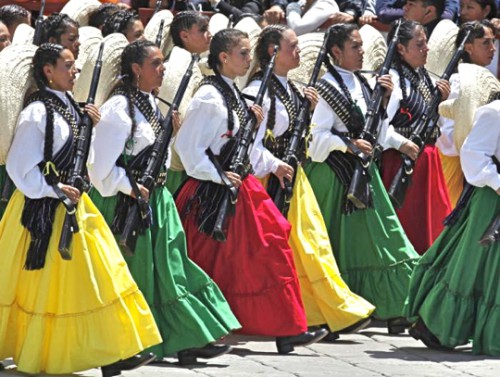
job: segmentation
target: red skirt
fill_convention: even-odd
[[[443,173],[438,150],[434,145],[427,145],[417,160],[412,177],[412,182],[406,193],[406,197],[403,207],[395,210],[408,237],[418,253],[422,255],[432,244],[444,228],[443,221],[451,211],[451,204]],[[394,176],[402,164],[401,153],[391,148],[382,154],[382,177],[384,185],[388,190]]]
[[[226,242],[218,242],[207,235],[198,231],[194,210],[186,214],[185,208],[200,182],[191,178],[187,181],[177,196],[176,203],[186,234],[188,255],[197,264],[216,282],[224,294],[232,310],[242,326],[241,333],[252,335],[273,336],[287,336],[299,334],[307,330],[307,323],[298,280],[293,259],[293,253],[288,243],[290,225],[276,207],[259,181],[250,175],[244,180],[240,189],[234,217],[230,218]]]

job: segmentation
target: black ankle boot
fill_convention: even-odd
[[[328,331],[324,328],[311,332],[305,332],[301,334],[295,336],[277,337],[276,341],[278,353],[283,354],[287,354],[293,351],[295,346],[306,346],[315,343],[319,341],[328,335]]]
[[[411,324],[407,319],[402,317],[397,317],[399,318],[395,318],[387,320],[388,333],[394,335],[401,334],[405,332],[411,325]]]
[[[449,351],[453,348],[442,346],[438,338],[433,334],[431,332],[427,327],[423,321],[419,318],[415,324],[413,324],[409,331],[409,333],[414,339],[422,341],[430,349]]]
[[[209,344],[201,348],[196,348],[184,350],[177,352],[178,359],[181,365],[188,365],[197,363],[197,358],[209,359],[224,355],[232,350],[232,347],[225,345],[221,345]]]
[[[132,370],[145,365],[156,359],[156,355],[149,353],[147,354],[139,354],[127,359],[119,361],[109,365],[101,367],[102,377],[111,377],[115,376],[120,375],[122,370]]]

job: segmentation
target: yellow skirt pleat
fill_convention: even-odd
[[[289,242],[294,254],[294,258],[309,326],[328,324],[331,331],[339,331],[371,315],[376,308],[366,300],[352,292],[342,279],[332,251],[326,227],[320,209],[308,180],[300,166],[297,171],[292,200],[288,214],[288,219],[292,226]],[[262,179],[263,184],[267,185],[267,179]]]
[[[453,208],[455,208],[457,202],[463,190],[464,184],[464,175],[462,171],[460,161],[460,157],[458,156],[449,157],[444,155],[440,152],[440,157],[442,165],[443,171],[444,176],[449,193],[450,200]]]
[[[80,231],[73,235],[72,245],[73,259],[68,261],[62,259],[57,249],[65,214],[64,206],[60,205],[57,209],[44,269],[30,271],[23,269],[31,237],[20,221],[25,197],[17,190],[10,201],[0,225],[0,264],[2,268],[0,279],[0,360],[12,356],[20,371],[27,373],[44,373],[55,374],[70,373],[109,364],[132,356],[162,341],[147,303],[133,280],[114,238],[103,217],[85,193],[78,204],[77,216]]]

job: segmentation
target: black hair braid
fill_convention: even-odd
[[[137,127],[137,123],[135,115],[134,94],[135,96],[134,89],[131,87],[127,87],[127,95],[126,95],[128,106],[128,114],[131,120],[132,125],[131,129],[131,133],[129,139],[127,140],[127,144],[131,143],[133,140]],[[133,145],[126,145],[131,149]]]
[[[50,64],[55,66],[59,57],[64,49],[61,45],[49,43],[44,43],[37,49],[33,58],[34,78],[37,86],[39,90],[44,90],[49,83],[44,73],[43,68],[45,65]]]
[[[354,103],[354,100],[353,100],[349,90],[345,84],[341,76],[331,62],[329,58],[329,54],[327,54],[326,53],[324,62],[326,66],[328,71],[334,78],[338,83],[342,91],[350,103]]]
[[[189,30],[193,25],[200,24],[203,22],[208,22],[208,18],[197,11],[188,10],[179,12],[175,15],[170,26],[170,34],[172,38],[174,45],[180,47],[184,47],[182,40],[180,36],[180,32]]]
[[[126,34],[126,31],[132,21],[140,20],[136,12],[128,10],[120,10],[110,15],[106,20],[102,29],[103,38],[113,33],[119,33]]]
[[[90,14],[88,23],[90,27],[91,26],[98,28],[102,27],[107,19],[114,13],[119,11],[120,9],[116,4],[110,3],[105,3],[100,5],[97,9]]]
[[[268,113],[268,117],[266,127],[268,129],[273,130],[276,122],[276,93],[274,87],[274,86],[271,82],[268,88],[268,93],[270,100],[270,108]]]
[[[54,111],[50,107],[46,106],[46,124],[44,144],[44,159],[46,163],[52,160],[53,152],[54,128]]]
[[[269,45],[279,45],[283,37],[283,33],[290,28],[288,26],[280,24],[274,24],[265,27],[261,32],[258,39],[255,49],[255,55],[262,71],[268,64],[271,58],[268,52]]]
[[[42,28],[42,32],[41,43],[47,43],[51,37],[55,38],[57,43],[60,43],[61,39],[61,35],[64,34],[69,26],[79,27],[78,23],[67,15],[58,12],[52,14],[43,21]]]
[[[16,4],[11,4],[9,5],[5,5],[0,8],[0,20],[8,27],[12,26],[17,22],[23,21],[23,19],[29,18],[30,14],[26,9]]]
[[[399,80],[400,86],[402,93],[402,97],[403,95],[402,101],[403,103],[407,103],[407,101],[408,97],[406,92],[407,90],[406,85],[406,81],[402,66],[402,62],[398,59],[395,64],[396,68],[397,71],[399,75]]]

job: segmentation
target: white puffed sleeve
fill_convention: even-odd
[[[473,127],[469,135],[466,139],[460,152],[460,159],[462,167],[466,180],[471,184],[478,187],[488,186],[495,190],[500,189],[500,176],[495,165],[492,160],[492,156],[496,156],[500,160],[500,128],[498,124],[500,120],[500,101],[496,101],[478,109],[476,113]]]
[[[438,124],[440,127],[440,132],[441,134],[436,143],[436,145],[444,155],[449,156],[458,156],[458,152],[455,146],[454,140],[453,136],[455,123],[454,120],[447,118],[441,115]],[[451,88],[450,93],[448,97],[449,100],[457,98],[459,94],[460,84],[459,74],[453,74],[450,78],[450,84]]]

